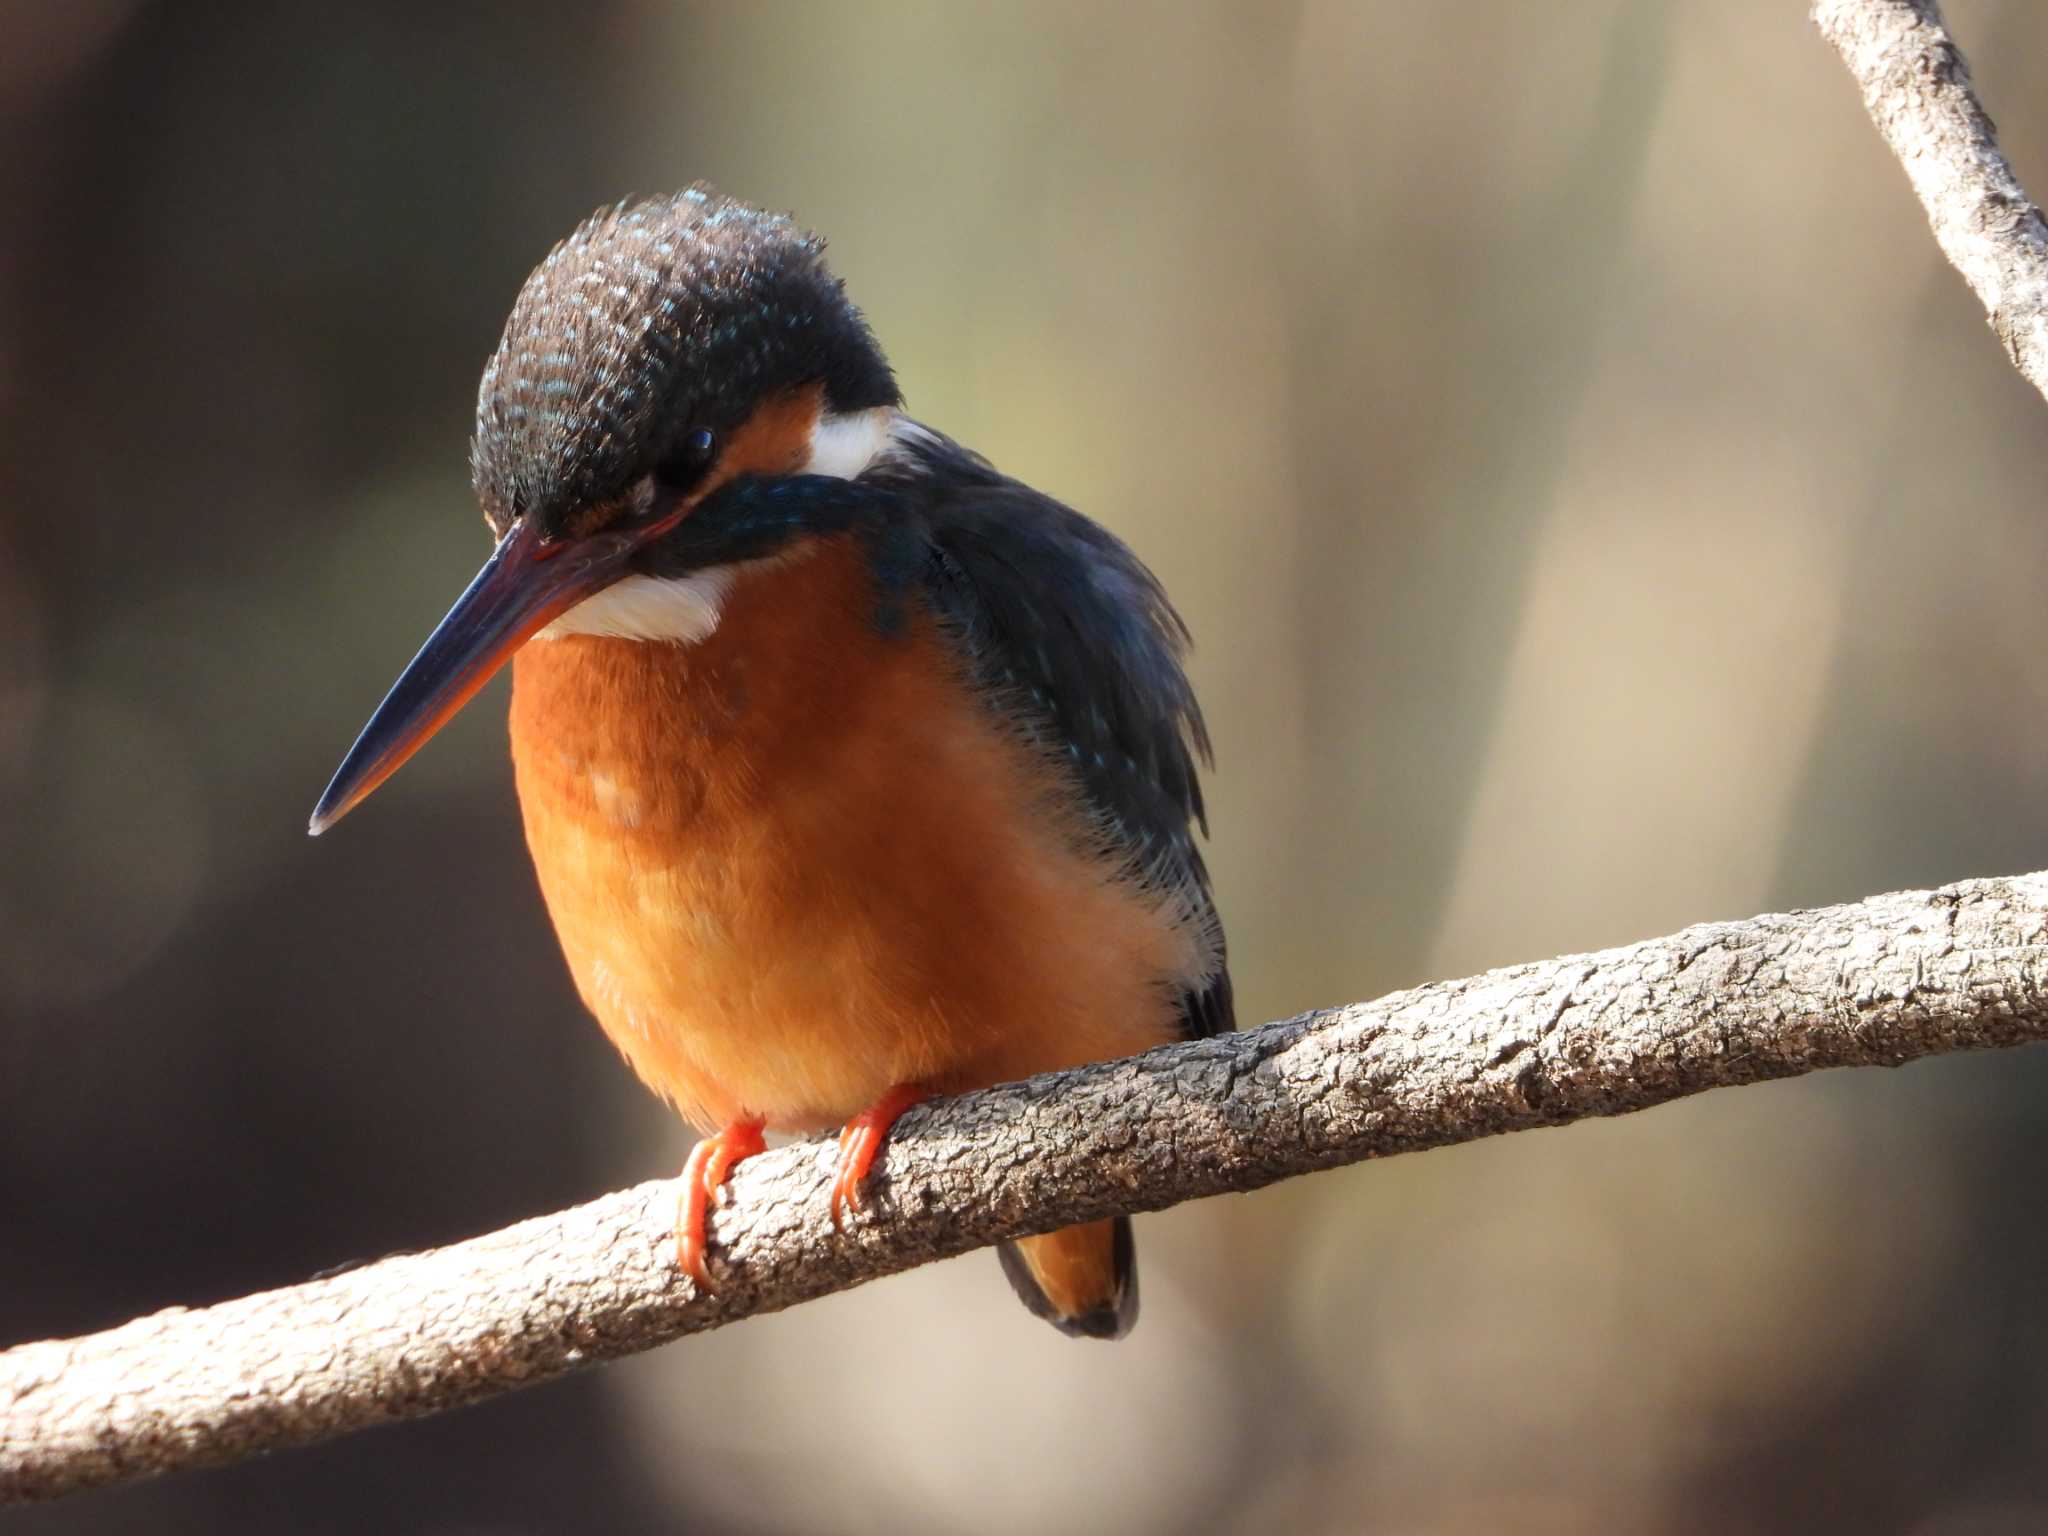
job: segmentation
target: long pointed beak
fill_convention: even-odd
[[[523,520],[514,525],[381,702],[334,775],[311,816],[308,833],[317,836],[349,812],[401,766],[484,685],[527,639],[572,606],[615,581],[639,540],[607,533],[566,544],[546,544]]]

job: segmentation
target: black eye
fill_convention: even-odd
[[[658,467],[658,479],[671,486],[688,488],[698,480],[713,458],[717,442],[715,433],[710,428],[697,428],[684,435],[669,458]]]

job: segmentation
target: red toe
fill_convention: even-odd
[[[696,1144],[683,1171],[676,1225],[677,1263],[701,1290],[713,1289],[705,1262],[707,1214],[713,1203],[723,1203],[725,1183],[734,1164],[765,1149],[761,1119],[734,1122]]]
[[[907,1109],[931,1096],[927,1091],[912,1085],[897,1085],[846,1124],[839,1143],[837,1169],[831,1193],[830,1210],[835,1228],[841,1226],[844,1207],[860,1208],[860,1186],[870,1170],[893,1124]]]

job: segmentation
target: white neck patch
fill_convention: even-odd
[[[536,633],[536,639],[552,640],[580,634],[683,645],[700,643],[717,629],[724,602],[736,580],[737,566],[719,566],[676,578],[629,575],[582,602]],[[850,479],[860,475],[890,444],[899,418],[893,410],[882,408],[844,415],[821,415],[812,430],[810,456],[799,472]]]
[[[843,415],[821,415],[812,431],[810,456],[801,473],[852,479],[864,471],[890,442],[897,414],[887,407]]]

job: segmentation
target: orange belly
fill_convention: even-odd
[[[584,636],[530,642],[515,659],[511,738],[523,818],[543,892],[581,996],[641,1077],[702,1129],[756,1114],[778,1129],[834,1126],[899,1082],[953,1091],[1145,1049],[1174,1035],[1179,991],[1212,964],[1208,941],[1174,898],[1140,888],[1089,842],[1085,819],[1057,770],[990,716],[927,615],[893,636],[875,630],[870,582],[858,548],[846,539],[740,576],[716,632],[695,647]]]

